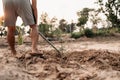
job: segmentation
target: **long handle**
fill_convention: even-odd
[[[40,31],[39,33],[43,39],[51,45],[57,52],[57,56],[60,57],[61,57],[61,53],[50,41],[46,39],[46,38]],[[32,7],[33,6],[31,6],[33,14],[33,15],[35,22],[36,23],[37,23],[35,17],[34,11]],[[30,4],[31,4],[31,3],[30,2]]]
[[[60,57],[61,57],[61,53],[51,42],[47,39],[46,38],[41,32],[39,32],[40,36],[48,43],[57,51],[57,56]]]

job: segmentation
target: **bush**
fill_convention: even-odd
[[[93,29],[88,29],[88,28],[84,30],[84,33],[86,37],[90,37],[89,38],[94,36],[94,34],[92,30]]]
[[[111,32],[118,33],[120,33],[120,28],[118,27],[113,28],[115,27],[111,28]]]
[[[85,35],[84,34],[83,32],[75,32],[71,34],[71,38],[73,38],[77,39]]]
[[[120,33],[120,28],[118,28],[118,33]]]
[[[18,35],[18,44],[21,45],[23,44],[23,29],[22,28],[17,26],[16,28],[16,32]]]
[[[39,30],[43,35],[47,37],[47,36],[51,35],[49,33],[50,30],[49,29],[51,25],[46,24],[42,24],[42,22],[39,26]]]
[[[58,28],[53,31],[51,31],[51,37],[59,39],[60,37],[61,39],[62,31]]]
[[[110,32],[107,30],[103,29],[99,29],[98,31],[97,29],[96,36],[105,36]]]
[[[110,36],[114,33],[118,33],[116,32],[120,31],[116,28],[102,28],[98,30],[97,31],[96,36]]]

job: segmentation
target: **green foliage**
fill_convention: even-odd
[[[116,15],[112,13],[109,13],[108,17],[107,15],[108,20],[112,22],[112,26],[114,27],[118,27],[119,26],[120,28],[120,24],[119,23]]]
[[[45,24],[41,24],[43,23],[39,24],[39,30],[43,35],[47,37],[48,35],[49,37],[49,30],[50,32],[49,27],[50,29],[51,25]]]
[[[85,36],[90,38],[94,36],[94,34],[92,30],[93,29],[87,29],[89,28],[85,29],[85,30],[84,32]]]
[[[116,28],[112,27],[110,28],[104,28],[98,29],[96,33],[95,32],[96,36],[111,36],[115,33],[119,33],[120,32],[120,28]]]
[[[67,24],[65,19],[61,19],[59,22],[59,30],[60,28],[63,32],[67,32],[66,31]]]
[[[56,30],[52,31],[52,35],[57,38],[60,38],[62,33],[62,31],[61,30],[57,28]]]
[[[77,39],[83,36],[84,36],[84,32],[74,32],[71,34],[71,38],[73,38]]]
[[[68,24],[66,28],[66,32],[68,33],[72,33],[75,29],[75,23],[70,23],[72,24]]]
[[[23,43],[23,30],[21,28],[17,26],[16,28],[18,36],[18,45],[22,45]]]
[[[120,28],[118,28],[117,32],[120,33]]]
[[[108,36],[110,32],[108,29],[102,28],[100,29],[98,29],[96,33],[96,36]]]
[[[106,0],[106,2],[105,2],[102,0],[98,0],[97,2],[100,6],[102,11],[104,12],[107,17],[109,21],[111,21],[113,27],[120,27],[119,21],[120,21],[119,17],[120,11],[119,6],[120,8],[120,0]]]
[[[111,34],[116,33],[120,33],[120,27],[115,27],[114,29],[114,27],[110,29],[110,32]]]
[[[112,27],[108,28],[101,28],[99,29],[95,32],[94,33],[92,29],[87,29],[89,28],[82,30],[84,31],[79,32],[75,32],[71,34],[71,38],[76,38],[74,39],[81,38],[79,37],[85,36],[89,38],[100,36],[103,37],[109,36],[113,36],[115,32],[116,33],[120,33],[120,28],[117,28]]]
[[[82,11],[77,12],[77,14],[79,17],[83,16],[88,17],[89,13],[89,11],[93,10],[94,9],[84,8],[83,7]]]
[[[85,24],[88,20],[89,11],[93,10],[94,9],[84,8],[82,9],[84,10],[77,12],[78,17],[79,15],[77,26],[80,26]]]
[[[22,34],[19,34],[18,37],[18,45],[22,45],[23,43],[23,39]]]
[[[78,21],[77,26],[79,26],[84,25],[87,21],[88,20],[87,17],[83,16],[82,16],[78,19],[79,23]]]

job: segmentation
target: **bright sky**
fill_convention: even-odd
[[[43,12],[47,12],[49,17],[51,18],[55,16],[56,17],[59,19],[62,19],[63,18],[67,20],[67,21],[71,21],[73,19],[75,22],[77,19],[77,17],[76,12],[83,9],[85,7],[91,8],[95,8],[97,6],[93,3],[97,0],[37,0],[38,4],[37,2],[38,10],[39,17],[42,13]],[[3,9],[2,4],[2,0],[0,0],[0,16],[3,15],[3,10],[2,7]]]
[[[3,11],[2,0],[0,0],[0,16],[3,16]]]
[[[96,0],[38,0],[38,6],[39,14],[41,14],[43,12],[47,12],[49,17],[54,17],[55,16],[60,19],[63,18],[64,18],[69,21],[73,20],[71,19],[75,20],[77,17],[76,12],[84,8],[85,7],[91,8],[95,8],[96,7],[94,3]]]

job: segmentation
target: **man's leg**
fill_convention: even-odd
[[[15,35],[14,34],[15,30],[15,26],[9,26],[8,29],[7,37],[8,43],[10,47],[11,51],[13,55],[16,55],[15,44]]]
[[[37,53],[38,52],[37,47],[38,39],[39,35],[38,34],[38,30],[36,25],[30,25],[31,29],[30,35],[31,33],[32,46],[32,53]]]

